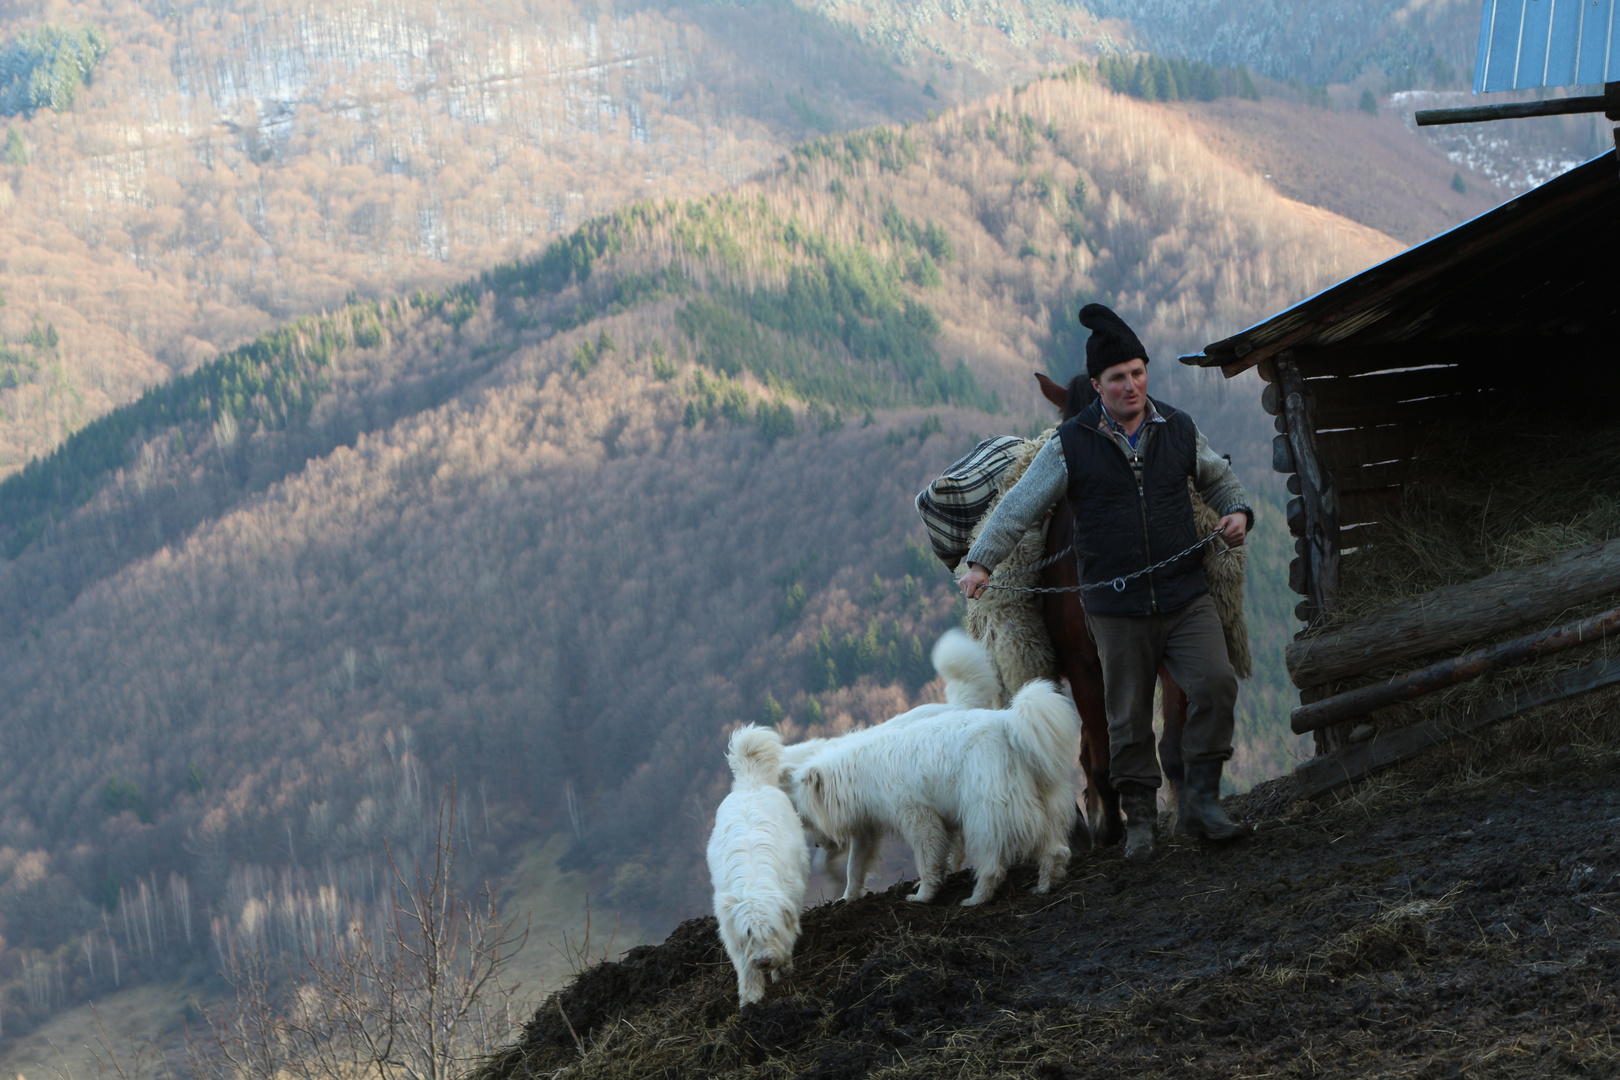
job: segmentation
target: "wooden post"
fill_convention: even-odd
[[[1289,447],[1301,489],[1304,517],[1307,598],[1312,610],[1312,623],[1337,607],[1339,585],[1339,540],[1337,502],[1327,470],[1323,468],[1316,444],[1314,421],[1314,401],[1294,360],[1285,353],[1275,363]]]
[[[1303,551],[1298,558],[1300,574],[1291,569],[1290,584],[1302,585],[1306,599],[1299,612],[1309,627],[1317,624],[1337,606],[1339,587],[1339,561],[1340,543],[1336,497],[1327,471],[1322,465],[1316,439],[1314,416],[1315,401],[1291,353],[1283,352],[1274,361],[1278,400],[1286,429],[1287,450],[1300,491],[1299,500],[1303,514]],[[1348,728],[1319,729],[1316,739],[1318,752],[1327,752],[1344,744],[1348,737]]]

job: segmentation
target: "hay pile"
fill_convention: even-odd
[[[1341,608],[1323,629],[1348,624],[1384,607],[1443,586],[1465,583],[1495,572],[1535,566],[1563,553],[1620,537],[1620,426],[1529,428],[1522,422],[1495,421],[1437,428],[1420,451],[1398,515],[1385,522],[1374,538],[1345,556],[1341,573]],[[1513,759],[1559,752],[1603,755],[1620,746],[1620,691],[1610,689],[1552,705],[1462,740],[1448,750],[1426,756],[1405,767],[1440,779],[1499,772]],[[1456,721],[1515,690],[1614,653],[1620,643],[1611,638],[1478,678],[1372,715],[1374,726],[1386,730],[1421,720]],[[1460,649],[1416,659],[1333,686],[1342,689],[1388,677],[1464,651]],[[1608,596],[1548,618],[1546,627],[1612,608],[1616,597]],[[1535,631],[1538,624],[1469,643],[1470,649]]]

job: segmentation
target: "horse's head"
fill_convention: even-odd
[[[1098,396],[1088,376],[1084,373],[1076,375],[1065,388],[1042,373],[1035,374],[1044,397],[1059,409],[1062,420],[1067,420],[1085,410]]]

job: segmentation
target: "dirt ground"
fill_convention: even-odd
[[[667,940],[586,972],[538,1011],[521,1041],[490,1063],[481,1080],[563,1077],[977,1078],[1160,1077],[1620,1077],[1620,768],[1612,757],[1540,783],[1509,782],[1416,800],[1393,788],[1323,807],[1293,800],[1287,778],[1227,802],[1233,814],[1260,825],[1254,838],[1223,848],[1179,838],[1145,867],[1125,863],[1117,849],[1077,854],[1064,884],[1047,896],[1031,895],[1032,870],[1017,871],[995,901],[977,910],[957,906],[971,889],[968,873],[955,875],[941,904],[908,904],[909,882],[851,904],[829,903],[806,912],[794,972],[768,991],[764,1003],[737,1010],[734,976],[709,918],[685,922]]]

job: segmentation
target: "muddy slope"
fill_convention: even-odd
[[[859,1077],[1302,1076],[1616,1076],[1620,1066],[1620,771],[1558,785],[1508,788],[1373,811],[1292,804],[1283,780],[1230,804],[1263,826],[1254,839],[1223,850],[1181,840],[1146,868],[1127,864],[1113,851],[1077,856],[1068,881],[1050,896],[1031,896],[1028,869],[981,910],[956,906],[971,888],[966,873],[954,877],[944,904],[907,904],[907,884],[849,905],[828,904],[807,912],[794,972],[755,1006],[737,1011],[734,979],[710,919],[685,922],[667,941],[590,970],[536,1013],[521,1042],[493,1062],[482,1080],[525,1080],[532,1077],[772,1077],[828,1080]]]

